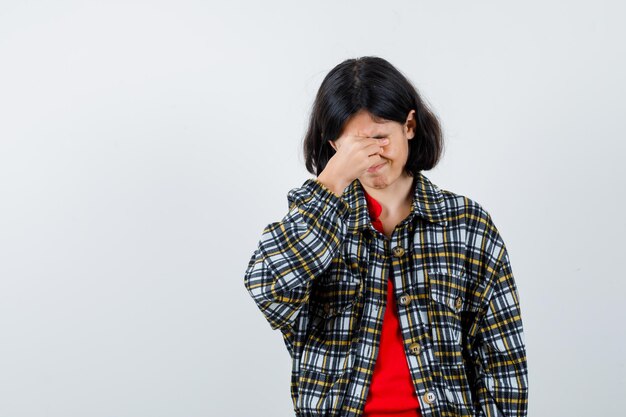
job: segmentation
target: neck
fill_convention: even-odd
[[[414,178],[405,174],[399,178],[392,184],[383,188],[372,188],[361,183],[362,186],[368,194],[381,204],[383,209],[380,217],[385,217],[391,213],[395,213],[400,212],[403,208],[412,203],[414,188]]]

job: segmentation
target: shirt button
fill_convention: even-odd
[[[418,355],[421,353],[422,349],[421,345],[418,343],[412,343],[409,347],[409,349],[413,355]]]
[[[410,294],[404,293],[400,295],[399,300],[400,304],[405,306],[410,304],[411,300]]]
[[[401,246],[396,246],[392,249],[393,255],[393,256],[398,257],[400,257],[404,255],[405,251]]]
[[[462,299],[460,296],[456,298],[456,300],[455,305],[456,309],[460,309],[462,306]]]
[[[428,404],[432,404],[435,400],[436,398],[434,393],[430,391],[427,391],[423,396],[424,401],[428,403]]]

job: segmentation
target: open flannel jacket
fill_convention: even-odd
[[[421,173],[414,177],[414,196],[410,215],[397,225],[390,239],[371,225],[364,191],[356,178],[339,198],[316,179],[307,179],[302,186],[288,191],[289,211],[281,221],[267,224],[245,272],[245,287],[273,329],[279,329],[292,359],[291,395],[296,416],[361,416],[375,364],[386,303],[387,278],[391,273],[407,360],[424,417],[439,416],[526,416],[528,397],[527,361],[519,298],[505,244],[490,216],[481,205],[465,196],[441,189]]]

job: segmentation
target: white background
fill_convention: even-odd
[[[4,1],[0,4],[0,417],[138,416],[292,416],[289,392],[290,359],[279,332],[273,332],[243,287],[243,273],[265,225],[280,219],[287,211],[286,193],[312,176],[305,171],[301,144],[314,95],[327,71],[345,59],[374,54],[388,60],[410,78],[441,120],[447,143],[443,162],[426,174],[436,185],[476,200],[490,212],[507,245],[520,294],[529,362],[529,416],[581,416],[619,415],[626,390],[624,248],[625,113],[624,5],[620,1],[428,2],[224,2],[190,1],[48,2]]]

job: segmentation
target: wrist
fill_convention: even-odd
[[[345,189],[349,183],[347,183],[344,181],[338,180],[335,178],[331,178],[323,171],[317,178],[317,180],[333,193],[339,197],[341,197]]]

